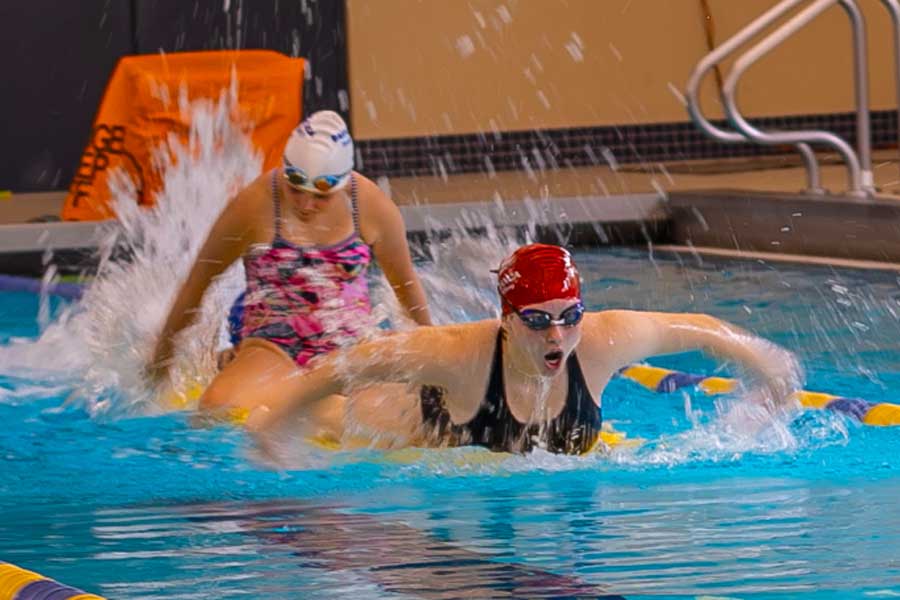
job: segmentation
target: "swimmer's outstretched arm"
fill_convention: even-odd
[[[291,416],[303,412],[304,408],[316,400],[335,394],[348,395],[355,388],[377,383],[395,382],[418,386],[425,384],[453,387],[475,358],[467,344],[467,330],[481,327],[480,322],[445,326],[426,326],[360,343],[345,350],[333,352],[317,360],[314,368],[286,378],[277,396],[255,409],[247,419],[247,428],[253,431],[263,432]]]
[[[593,351],[610,353],[610,359],[615,361],[616,369],[651,356],[699,349],[718,359],[733,360],[748,371],[755,383],[768,391],[767,396],[777,403],[787,402],[791,393],[800,389],[803,377],[802,370],[794,354],[737,326],[705,314],[686,314],[612,310],[597,313],[597,318],[586,319],[582,344],[591,343]]]
[[[147,374],[153,383],[158,383],[167,371],[173,352],[173,337],[190,324],[211,281],[242,255],[254,237],[253,225],[259,220],[256,215],[259,211],[259,179],[229,202],[212,227],[187,277],[175,298],[159,337],[147,369]]]

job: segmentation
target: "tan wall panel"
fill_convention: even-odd
[[[693,66],[707,52],[700,1],[693,0],[348,0],[348,44],[353,127],[358,139],[371,139],[439,134],[680,121],[687,120],[686,112],[673,88],[681,91]],[[741,108],[750,116],[852,111],[853,99],[849,24],[841,9],[835,7],[750,70],[740,89]],[[894,107],[889,19],[877,0],[860,0],[869,20],[872,73],[872,108]],[[777,0],[709,0],[718,43],[773,5]],[[713,118],[720,115],[712,77],[707,78],[703,103]]]
[[[414,0],[348,0],[349,61],[354,130],[359,139],[445,133],[598,125],[655,120],[685,120],[685,110],[667,84],[683,87],[684,74],[704,50],[700,12],[696,4],[682,0],[638,0],[615,2],[604,0],[475,0],[463,1]],[[611,10],[598,10],[598,5],[615,7]]]
[[[840,7],[836,6],[829,9],[750,68],[739,86],[739,105],[744,115],[765,116],[843,112],[855,110],[851,27],[849,19]],[[870,88],[870,107],[874,110],[891,109],[897,107],[893,74],[892,41],[889,16],[879,0],[857,0],[867,22],[869,41]],[[710,0],[716,33],[716,42],[721,43],[755,18],[776,4],[777,0]],[[716,104],[705,104],[712,116],[722,115]],[[727,75],[730,60],[723,68],[723,74]],[[761,40],[763,36],[758,36],[751,44]]]

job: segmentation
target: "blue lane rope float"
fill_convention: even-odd
[[[794,398],[804,407],[809,409],[833,411],[855,419],[866,425],[881,426],[900,426],[900,405],[886,402],[873,402],[862,399],[838,396],[826,393],[802,390],[794,394]],[[708,395],[717,395],[733,391],[738,383],[735,379],[720,377],[709,377],[646,365],[632,365],[620,370],[620,376],[635,382],[652,391],[659,393],[669,393],[683,388],[696,387]]]
[[[43,282],[39,279],[19,276],[0,274],[0,292],[5,291],[39,293],[42,291]],[[74,283],[57,282],[59,283],[51,283],[46,286],[46,291],[50,294],[62,297],[71,300],[77,300],[82,296],[83,288],[80,284]]]
[[[0,562],[0,600],[106,600],[101,597],[60,583],[36,573],[8,563]]]

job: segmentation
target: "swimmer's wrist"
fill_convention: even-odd
[[[794,393],[802,389],[804,378],[804,372],[795,354],[773,343],[764,341],[766,345],[765,352],[766,361],[758,373],[761,377],[759,384],[767,390],[773,401],[779,404],[789,402]]]

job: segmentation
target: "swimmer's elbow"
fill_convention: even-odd
[[[391,379],[390,374],[397,370],[396,365],[398,361],[397,350],[391,342],[391,336],[361,343],[335,354],[328,359],[331,384],[338,387],[331,393],[344,393],[353,388],[382,382]]]
[[[735,326],[709,314],[701,313],[688,314],[683,316],[689,325],[692,325],[702,330],[714,333],[726,333],[738,330]]]

